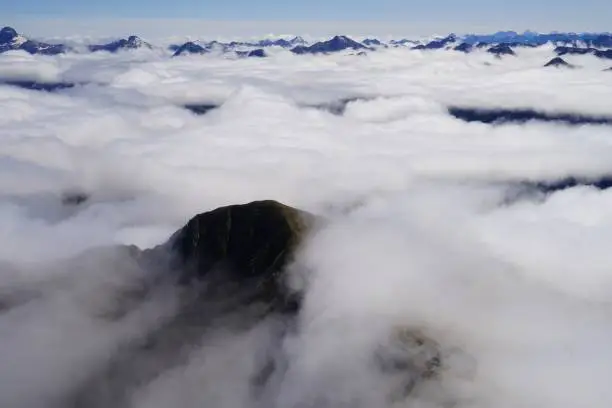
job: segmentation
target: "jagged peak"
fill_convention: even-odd
[[[573,68],[574,66],[565,61],[563,58],[559,57],[555,57],[546,64],[543,66],[548,67],[560,67]]]

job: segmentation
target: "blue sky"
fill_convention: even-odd
[[[442,0],[417,2],[406,0],[320,0],[298,1],[262,0],[231,0],[219,1],[173,0],[0,0],[0,8],[3,17],[9,19],[0,23],[6,25],[13,21],[27,24],[36,29],[34,21],[58,19],[74,24],[90,19],[199,19],[211,21],[295,21],[328,22],[330,29],[338,21],[388,22],[392,25],[404,24],[407,31],[454,31],[461,32],[493,29],[540,30],[612,31],[612,0],[581,0],[578,8],[575,1],[563,0],[552,1],[532,0]]]

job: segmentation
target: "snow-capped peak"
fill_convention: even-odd
[[[25,37],[21,35],[16,35],[18,36],[14,37],[11,43],[12,46],[18,47],[28,41],[29,40]]]

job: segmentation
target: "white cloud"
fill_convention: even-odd
[[[49,59],[44,59],[38,58],[24,51],[12,51],[4,53],[1,57],[2,63],[0,66],[0,78],[3,80],[13,80],[36,81],[45,83],[50,82],[56,82],[60,80],[61,71],[56,61]]]
[[[288,355],[291,364],[284,376],[275,380],[261,402],[277,408],[300,403],[380,407],[390,384],[376,375],[366,357],[398,325],[417,325],[440,343],[445,354],[461,348],[469,357],[454,356],[440,380],[420,389],[413,406],[442,406],[442,399],[459,400],[458,407],[609,407],[612,395],[607,383],[612,365],[609,305],[611,260],[606,247],[611,235],[610,192],[580,187],[555,193],[545,200],[528,199],[502,206],[509,181],[550,179],[574,175],[600,175],[612,172],[609,126],[570,127],[549,123],[497,126],[463,122],[447,115],[445,106],[528,107],[546,111],[612,115],[607,99],[612,79],[596,59],[575,57],[582,69],[552,71],[541,68],[554,54],[546,47],[499,60],[485,53],[382,51],[367,55],[293,56],[283,50],[266,59],[233,60],[207,55],[171,59],[157,52],[56,56],[0,55],[0,77],[93,83],[55,94],[0,86],[0,262],[0,301],[8,294],[40,295],[39,300],[0,313],[0,361],[10,361],[0,366],[0,405],[20,408],[54,404],[54,399],[94,372],[119,346],[141,336],[173,310],[173,294],[160,293],[121,324],[102,322],[91,312],[104,307],[114,288],[131,288],[143,273],[120,254],[101,252],[83,263],[65,264],[56,260],[96,247],[128,242],[147,248],[162,242],[194,214],[227,204],[271,198],[330,216],[330,224],[307,242],[298,263],[312,272],[298,333],[271,347]],[[132,402],[135,407],[198,406],[205,400],[213,407],[249,406],[246,378],[279,322],[266,322],[247,333],[218,329],[192,350],[188,360],[133,392]],[[61,193],[74,189],[92,195],[81,207],[62,207]],[[352,97],[365,98],[348,103],[344,116],[309,107]],[[199,102],[223,105],[203,116],[194,115],[180,105]]]

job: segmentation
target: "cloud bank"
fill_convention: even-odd
[[[49,94],[0,85],[0,341],[0,407],[65,407],[66,395],[78,395],[75,406],[182,407],[395,407],[609,407],[612,398],[607,380],[612,373],[610,303],[612,259],[606,245],[612,233],[611,190],[579,185],[545,195],[534,193],[507,200],[518,182],[611,175],[610,127],[597,125],[569,126],[559,123],[489,124],[464,122],[448,114],[449,105],[612,116],[608,101],[612,77],[592,56],[567,56],[582,69],[550,71],[541,66],[554,55],[552,48],[517,50],[518,57],[498,59],[481,51],[468,55],[452,52],[433,53],[395,49],[365,55],[295,56],[280,51],[266,59],[232,60],[209,55],[170,59],[152,52],[95,55],[31,56],[19,53],[0,55],[1,79],[75,82],[83,85]],[[158,352],[130,355],[130,347],[176,318],[177,306],[186,295],[163,285],[115,321],[103,318],[114,310],[118,293],[132,293],[155,276],[155,268],[136,263],[117,243],[148,248],[163,242],[195,214],[223,205],[272,198],[326,217],[329,223],[308,238],[292,268],[296,285],[306,289],[303,309],[297,321],[268,318],[245,327],[231,319],[207,322],[203,331],[181,333]],[[414,326],[438,342],[445,361],[441,377],[418,385],[407,397],[402,396],[405,378],[377,372],[370,357],[381,347],[389,353],[393,331]],[[279,368],[255,398],[249,381],[270,354]],[[75,206],[61,201],[66,192],[84,193],[90,199]],[[193,114],[184,104],[220,104],[204,115]],[[341,114],[322,108],[349,98]],[[107,362],[119,361],[116,371],[105,372]]]

